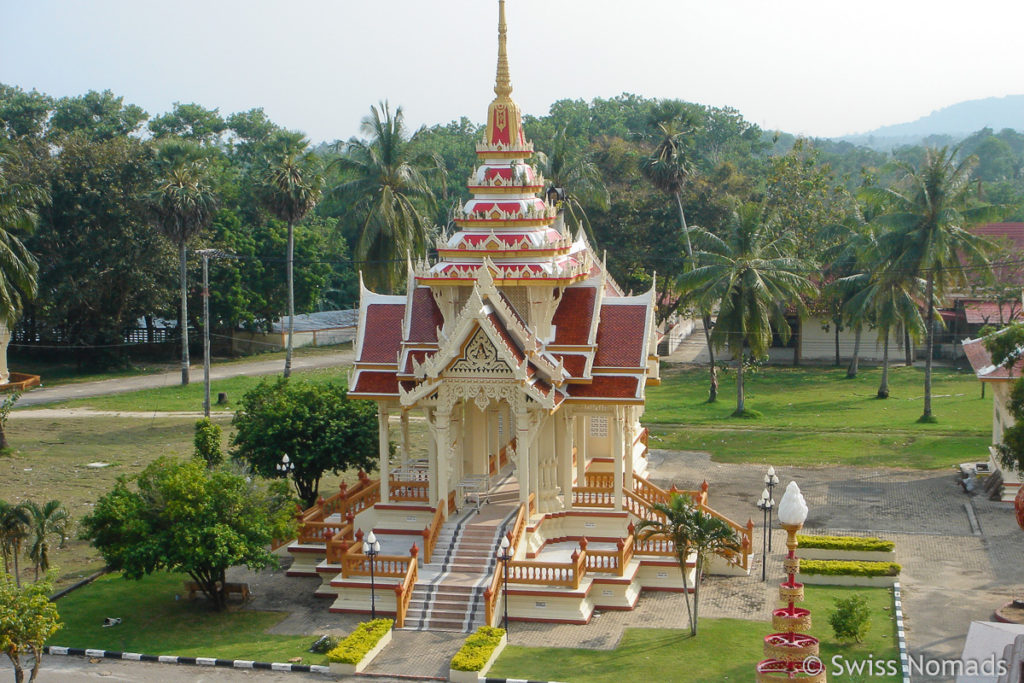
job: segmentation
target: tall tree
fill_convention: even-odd
[[[935,315],[935,302],[951,285],[967,285],[967,275],[963,265],[985,266],[988,262],[987,252],[993,247],[988,240],[969,232],[970,227],[997,217],[1000,213],[995,207],[978,202],[971,194],[971,172],[978,161],[971,155],[959,161],[957,149],[927,148],[921,163],[917,167],[903,161],[898,164],[904,175],[899,186],[888,190],[891,210],[876,220],[892,230],[884,236],[884,249],[889,253],[894,268],[922,277],[925,281],[925,316],[926,352],[924,390],[924,407],[920,422],[935,422],[932,412],[932,366],[936,320]]]
[[[566,128],[562,128],[556,134],[547,153],[537,153],[538,165],[548,183],[564,192],[562,207],[569,227],[578,230],[582,227],[590,239],[594,241],[594,234],[585,207],[589,205],[606,210],[610,204],[610,196],[601,176],[600,170],[586,149],[579,149],[568,136]]]
[[[656,503],[651,507],[656,516],[652,519],[641,520],[636,528],[638,539],[645,540],[655,536],[666,537],[673,541],[677,561],[682,572],[685,600],[689,616],[691,635],[696,636],[698,631],[700,586],[703,570],[710,555],[724,551],[737,551],[740,547],[739,539],[734,529],[721,520],[710,515],[702,510],[687,496],[673,494],[668,503]],[[687,578],[687,565],[690,554],[695,555],[695,579],[691,606],[690,593]]]
[[[295,307],[294,281],[295,226],[316,204],[322,195],[323,177],[319,158],[310,150],[308,141],[298,133],[283,132],[277,134],[278,148],[272,155],[262,177],[259,195],[262,203],[273,215],[288,225],[286,264],[286,275],[288,291],[288,330],[284,377],[290,377],[292,361]]]
[[[687,257],[692,259],[693,251],[682,198],[683,190],[695,171],[688,149],[688,144],[694,134],[697,121],[691,111],[682,102],[670,100],[658,103],[652,110],[649,122],[652,131],[651,136],[654,142],[654,151],[641,165],[641,172],[656,187],[674,198],[678,212],[680,227],[685,239]]]
[[[179,141],[169,141],[158,151],[157,160],[160,170],[157,181],[158,185],[151,199],[152,211],[159,230],[177,247],[179,259],[180,329],[182,350],[181,369],[181,383],[186,386],[189,382],[188,302],[187,291],[187,244],[211,223],[217,203],[217,199],[205,176],[205,167],[201,161],[193,157],[193,149]]]
[[[49,594],[54,590],[50,578],[32,583],[23,588],[4,573],[0,579],[0,651],[7,655],[13,666],[15,683],[24,683],[24,668],[21,657],[27,653],[34,657],[29,681],[36,681],[42,662],[44,645],[62,625],[54,602],[49,599]]]
[[[367,280],[373,285],[393,292],[400,280],[401,262],[407,253],[424,254],[432,228],[427,217],[434,211],[435,198],[425,175],[428,168],[437,168],[437,161],[417,152],[416,139],[419,134],[408,137],[402,108],[398,107],[392,112],[387,101],[372,107],[370,114],[362,119],[361,131],[368,139],[352,139],[343,146],[342,154],[335,161],[346,179],[334,188],[333,192],[351,201],[359,235],[356,244],[356,258],[369,261],[366,266]]]
[[[23,503],[13,504],[0,500],[0,550],[4,558],[4,569],[5,573],[12,569],[15,582],[20,587],[20,579],[19,558],[23,545],[29,534],[31,519],[27,508]]]
[[[11,329],[22,310],[24,299],[36,297],[37,290],[38,263],[19,236],[29,234],[34,230],[37,219],[37,208],[48,200],[45,190],[27,181],[14,169],[20,162],[13,144],[0,139],[0,322]]]
[[[222,469],[208,469],[202,461],[178,462],[161,457],[142,471],[135,479],[137,486],[133,489],[125,477],[119,478],[113,489],[98,500],[91,514],[82,520],[82,536],[98,549],[111,569],[122,571],[125,579],[136,580],[156,571],[186,572],[210,599],[216,611],[225,608],[225,572],[230,567],[242,564],[253,570],[277,566],[277,558],[267,549],[274,538],[287,538],[294,530],[292,503],[285,487],[263,484],[243,474]]]
[[[697,253],[697,267],[679,277],[680,290],[692,292],[701,300],[716,300],[719,312],[710,338],[716,347],[728,349],[737,365],[737,406],[734,416],[745,415],[744,390],[744,349],[749,347],[751,356],[760,358],[766,355],[772,340],[773,327],[784,340],[789,338],[790,327],[786,317],[787,308],[791,307],[801,316],[806,309],[802,296],[816,294],[816,288],[804,274],[810,269],[807,262],[789,255],[794,248],[788,236],[777,229],[773,215],[766,213],[762,205],[747,203],[738,208],[722,238],[707,232],[699,233],[703,249]]]
[[[32,501],[27,501],[25,505],[29,517],[28,556],[34,562],[35,580],[39,579],[39,571],[48,572],[50,567],[50,557],[51,539],[56,537],[59,548],[63,548],[67,540],[70,522],[70,513],[59,500],[52,500],[40,505]]]

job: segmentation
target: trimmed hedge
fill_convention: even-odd
[[[479,671],[484,667],[494,650],[500,643],[502,638],[505,634],[505,630],[500,628],[482,626],[473,634],[467,638],[463,645],[453,658],[451,662],[450,668],[459,671]]]
[[[895,546],[894,542],[874,537],[852,537],[817,535],[797,535],[797,541],[801,547],[819,549],[857,551],[881,551],[885,552],[892,551]]]
[[[378,619],[358,624],[356,629],[327,654],[329,662],[344,663],[354,665],[359,663],[367,653],[375,647],[380,639],[392,629],[393,619]]]
[[[899,576],[902,567],[897,563],[887,562],[832,560],[801,560],[800,567],[800,573],[810,575],[849,576],[863,576],[867,577],[882,576]]]

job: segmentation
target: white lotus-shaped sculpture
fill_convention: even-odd
[[[791,481],[787,486],[784,494],[778,508],[778,518],[781,523],[787,525],[802,525],[806,520],[808,513],[808,507],[799,487],[795,481]]]

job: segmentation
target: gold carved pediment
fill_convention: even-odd
[[[505,361],[499,357],[498,350],[482,328],[477,328],[464,347],[461,355],[452,362],[445,372],[446,375],[459,376],[490,376],[511,377],[513,373],[512,367]]]

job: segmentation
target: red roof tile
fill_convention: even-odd
[[[427,359],[433,356],[435,352],[433,351],[419,350],[410,350],[406,356],[406,360],[402,370],[402,374],[410,375],[413,374],[413,359],[415,358],[416,361],[421,364]]]
[[[588,338],[593,317],[596,297],[596,289],[592,287],[570,287],[564,291],[558,308],[553,317],[552,322],[556,327],[554,345],[584,345],[588,343]]]
[[[505,329],[500,319],[494,312],[487,316],[493,325],[501,339],[505,343],[506,347],[516,359],[517,363],[521,363],[525,356],[523,352],[508,333]]]
[[[409,337],[406,341],[413,342],[437,342],[436,329],[443,325],[443,317],[435,301],[430,289],[425,287],[419,287],[414,290],[412,304]]]
[[[402,326],[405,309],[405,304],[371,304],[367,306],[364,334],[359,362],[370,363],[397,363],[397,354],[401,346]]]
[[[561,359],[565,369],[573,378],[578,378],[582,377],[586,366],[586,357],[578,354],[552,354],[557,359]]]
[[[1001,305],[997,302],[967,299],[962,301],[965,321],[969,324],[996,324],[1012,322],[1020,317],[1021,311],[1021,305],[1019,301],[1007,302]]]
[[[1015,223],[1008,222],[1004,223],[993,223],[974,227],[969,230],[974,234],[986,236],[994,242],[1012,245],[1016,251],[1024,251],[1024,223]]]
[[[965,340],[962,344],[962,348],[976,375],[980,379],[990,380],[994,379],[1005,380],[1020,378],[1024,372],[1024,359],[1017,362],[1013,367],[1011,372],[1002,366],[994,366],[991,356],[984,344],[984,338]]]
[[[398,384],[396,373],[392,372],[374,371],[363,371],[358,374],[356,385],[350,392],[354,394],[391,395],[398,395]]]
[[[617,376],[594,376],[591,384],[579,384],[567,385],[571,398],[602,398],[613,399],[636,398],[639,385],[639,381],[636,377],[625,375]]]
[[[642,305],[604,305],[601,307],[600,322],[597,334],[597,350],[593,367],[644,367],[646,343],[645,333],[647,307]]]

